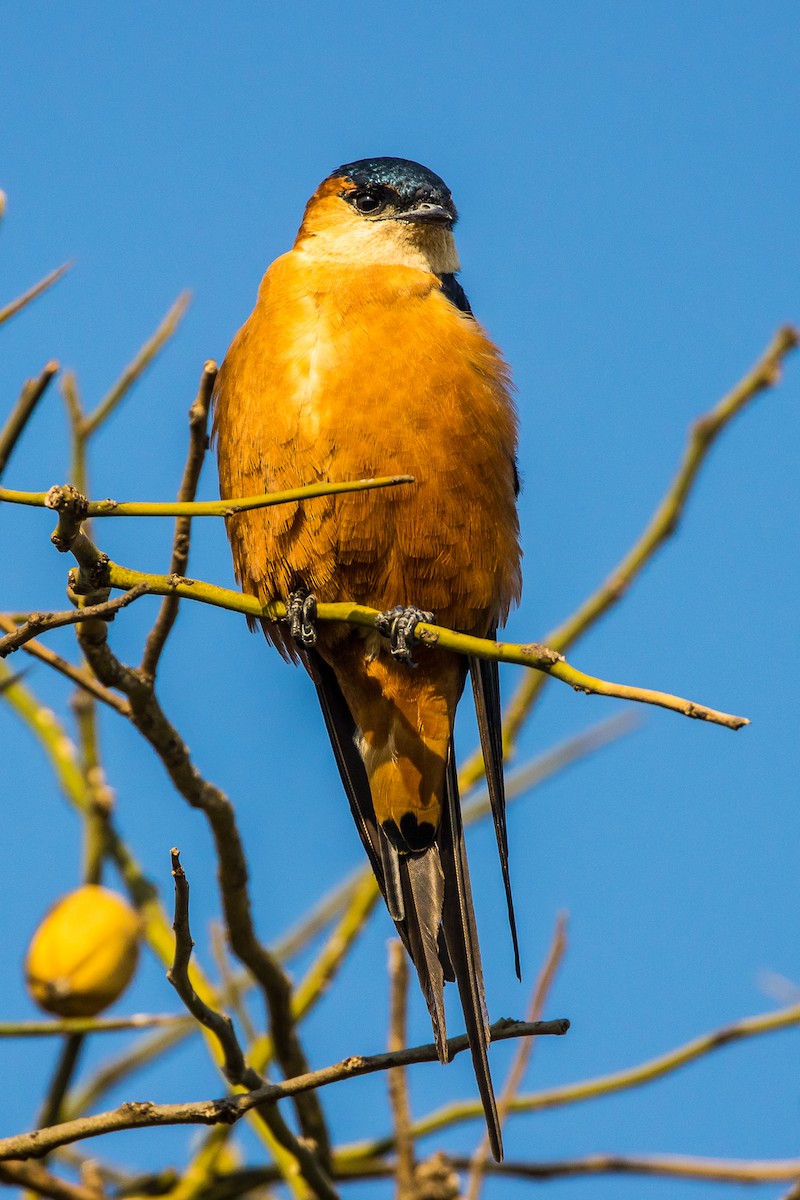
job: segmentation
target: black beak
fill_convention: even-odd
[[[393,219],[400,221],[452,225],[455,220],[455,214],[439,204],[425,202],[412,209],[393,214]]]

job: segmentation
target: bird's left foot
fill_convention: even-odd
[[[392,657],[413,667],[412,649],[416,639],[415,634],[416,626],[420,623],[430,623],[434,621],[434,614],[412,606],[398,606],[380,614],[376,621],[376,630],[382,635],[389,638]]]
[[[315,595],[300,589],[290,594],[287,603],[287,618],[289,625],[290,634],[294,641],[305,648],[312,648],[317,643],[317,623],[316,619],[317,603]]]

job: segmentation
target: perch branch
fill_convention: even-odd
[[[544,645],[533,643],[521,645],[487,640],[460,633],[430,623],[420,623],[414,632],[420,641],[462,654],[529,667],[558,679],[580,692],[601,695],[659,706],[686,716],[737,730],[750,723],[747,718],[722,712],[682,697],[650,689],[615,683],[591,676],[568,664],[558,652]],[[169,577],[137,572],[108,561],[104,565],[104,578],[115,588],[129,589],[141,582],[154,594],[176,594],[252,616],[275,620],[285,618],[285,605],[277,601],[263,606],[254,598],[196,580],[174,580]],[[379,614],[375,609],[348,603],[321,604],[317,608],[318,620],[344,621],[361,627],[374,628]]]

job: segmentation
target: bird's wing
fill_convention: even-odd
[[[503,749],[498,665],[496,661],[470,657],[469,662],[479,733],[505,891],[517,976],[521,978],[520,957],[508,863],[508,845],[506,819],[506,805],[503,768]],[[492,630],[487,636],[494,639],[496,631]]]
[[[438,841],[445,883],[442,919],[444,934],[450,959],[453,965],[464,1015],[474,1070],[484,1110],[492,1153],[499,1163],[503,1156],[501,1132],[488,1061],[489,1031],[482,970],[462,826],[455,759],[451,741],[445,781],[445,799]]]

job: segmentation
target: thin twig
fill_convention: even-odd
[[[67,262],[51,272],[35,285],[12,302],[0,309],[0,325],[4,324],[47,290],[61,278],[73,266],[73,262]]]
[[[161,1106],[151,1102],[129,1102],[112,1111],[64,1123],[58,1126],[0,1140],[0,1161],[40,1157],[63,1145],[101,1134],[126,1129],[169,1125],[234,1123],[254,1108],[347,1079],[386,1070],[391,1067],[415,1063],[438,1061],[437,1049],[432,1043],[401,1051],[365,1056],[352,1056],[334,1065],[252,1091],[215,1100]],[[569,1022],[565,1019],[534,1023],[500,1020],[490,1027],[491,1041],[500,1041],[512,1038],[548,1035],[563,1036],[569,1028]],[[468,1037],[462,1035],[447,1040],[448,1059],[469,1048]]]
[[[387,1082],[394,1127],[397,1152],[396,1175],[396,1200],[414,1200],[415,1194],[414,1170],[415,1166],[414,1145],[410,1135],[411,1120],[407,1078],[404,1065],[388,1069]],[[403,944],[398,940],[393,938],[389,943],[390,1023],[387,1049],[392,1052],[404,1050],[406,1044],[408,983],[408,962]]]
[[[487,1164],[487,1172],[495,1176],[542,1180],[592,1174],[631,1174],[711,1181],[723,1183],[752,1184],[783,1181],[796,1178],[800,1173],[800,1159],[778,1160],[732,1160],[673,1155],[657,1155],[635,1156],[604,1154],[594,1154],[581,1158],[539,1163],[509,1162]],[[465,1167],[468,1160],[456,1157],[452,1160],[455,1167]]]
[[[189,885],[180,862],[179,851],[173,847],[171,852],[172,870],[175,886],[175,910],[173,926],[175,937],[175,955],[167,977],[190,1012],[217,1040],[223,1058],[222,1069],[226,1080],[234,1087],[242,1087],[253,1091],[268,1086],[263,1077],[247,1063],[230,1018],[212,1008],[202,1000],[195,990],[189,978],[189,967],[193,946],[189,924]],[[281,1147],[296,1161],[297,1169],[317,1195],[328,1200],[335,1200],[336,1194],[319,1162],[309,1147],[294,1136],[275,1107],[259,1109],[258,1114]]]
[[[247,1066],[242,1049],[236,1036],[231,1019],[225,1014],[216,1011],[203,1001],[195,990],[189,977],[189,968],[193,947],[189,924],[189,885],[176,847],[171,850],[172,871],[175,887],[175,908],[173,926],[175,937],[175,951],[173,963],[167,974],[167,978],[193,1017],[217,1038],[223,1057],[223,1075],[232,1086],[242,1085],[250,1089],[263,1086],[264,1080],[259,1074]]]
[[[123,372],[119,380],[99,403],[95,409],[82,423],[82,433],[84,440],[89,439],[107,419],[165,344],[174,335],[191,299],[190,293],[184,292],[178,297],[151,338],[144,344],[128,367]]]
[[[59,612],[32,612],[25,623],[16,627],[14,631],[0,638],[0,658],[5,658],[42,633],[49,630],[79,623],[91,619],[111,620],[118,611],[149,592],[146,585],[137,585],[121,596],[98,604]]]
[[[64,1038],[50,1085],[39,1115],[38,1122],[41,1127],[53,1126],[61,1120],[62,1103],[72,1080],[85,1040],[85,1033],[71,1033]]]
[[[104,687],[86,670],[76,666],[36,640],[26,642],[22,648],[24,652],[38,659],[57,671],[102,702],[124,716],[128,716],[131,711],[127,701]],[[9,614],[0,614],[0,628],[12,633],[16,631],[18,624]]]
[[[58,361],[52,360],[46,364],[40,375],[35,379],[26,381],[14,408],[0,434],[0,477],[3,474],[13,451],[21,435],[32,416],[39,401],[53,378],[60,369]]]
[[[110,1018],[65,1018],[58,1020],[26,1021],[16,1022],[0,1022],[0,1038],[35,1038],[89,1033],[94,1034],[147,1029],[165,1026],[175,1030],[191,1029],[194,1025],[188,1017],[177,1014],[135,1014],[128,1017]]]
[[[566,932],[566,917],[563,913],[558,915],[549,951],[534,987],[526,1019],[532,1021],[540,1019],[567,947]],[[516,1049],[512,1065],[497,1102],[498,1116],[501,1126],[505,1123],[512,1103],[519,1091],[535,1045],[534,1039],[520,1041]],[[488,1136],[484,1134],[471,1160],[466,1200],[478,1200],[490,1155]]]
[[[179,502],[190,502],[194,501],[208,442],[208,420],[212,392],[217,373],[217,364],[211,360],[205,363],[197,395],[189,411],[190,440],[186,463],[178,495]],[[169,596],[164,598],[156,620],[147,638],[140,670],[148,677],[155,677],[160,657],[177,616],[180,601],[179,597]],[[169,575],[184,576],[188,567],[191,535],[191,516],[181,516],[176,519]]]

